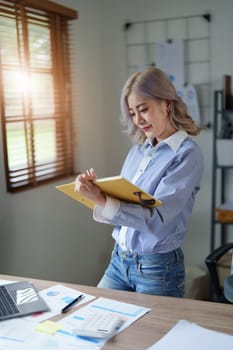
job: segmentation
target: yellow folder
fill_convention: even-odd
[[[98,179],[94,182],[103,192],[112,197],[121,200],[146,206],[152,207],[157,206],[161,206],[162,202],[143,190],[136,186],[132,183],[121,176],[115,176],[111,177],[107,177]],[[95,206],[94,202],[81,194],[75,191],[75,182],[65,184],[56,186],[56,188],[72,198],[80,202],[84,205],[92,209]]]

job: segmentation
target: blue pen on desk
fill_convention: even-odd
[[[72,306],[76,304],[78,302],[83,298],[83,294],[80,295],[68,304],[63,308],[62,308],[61,312],[64,313],[68,312]]]

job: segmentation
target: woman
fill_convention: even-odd
[[[156,68],[147,68],[142,71],[135,73],[128,79],[122,91],[121,100],[122,122],[126,127],[126,131],[132,140],[133,144],[124,162],[121,175],[164,203],[162,207],[150,208],[120,201],[105,195],[92,182],[98,177],[92,168],[76,178],[75,190],[93,200],[96,204],[92,215],[96,221],[107,223],[115,226],[112,234],[116,242],[112,254],[110,263],[97,287],[108,288],[179,297],[183,297],[185,275],[184,258],[181,246],[184,241],[196,193],[198,192],[203,171],[203,159],[201,150],[189,135],[197,135],[201,130],[188,114],[186,106],[178,96],[174,87],[166,74]]]

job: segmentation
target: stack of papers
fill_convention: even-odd
[[[102,348],[108,339],[101,339],[84,337],[74,334],[72,330],[79,327],[86,318],[95,310],[102,313],[108,313],[119,316],[125,322],[117,332],[121,331],[125,328],[150,311],[150,309],[136,305],[105,298],[99,298],[59,284],[57,284],[40,292],[40,294],[49,306],[51,311],[24,317],[17,318],[5,321],[1,321],[0,326],[0,350],[52,350],[50,349],[62,350],[66,349],[73,350],[81,349],[84,350],[98,350]],[[62,309],[80,294],[84,295],[78,305],[87,304],[78,309],[70,310],[66,317],[57,322],[49,320],[53,316],[60,314]],[[7,283],[2,280],[0,284]]]
[[[77,290],[58,284],[39,292],[40,294],[49,306],[51,311],[47,312],[33,314],[29,316],[12,319],[0,322],[0,349],[3,350],[51,350],[51,348],[58,350],[70,349],[68,350],[77,349],[76,344],[71,341],[62,335],[58,334],[57,330],[62,329],[62,323],[44,321],[52,317],[61,313],[61,309],[80,294],[81,292]],[[88,294],[82,293],[85,297],[80,301],[79,305],[95,299],[95,297]],[[13,281],[0,280],[0,284],[10,283]]]
[[[146,350],[167,350],[172,349],[187,350],[210,350],[229,349],[233,349],[233,336],[226,334],[207,329],[193,323],[191,323],[185,320],[180,320],[164,337]]]

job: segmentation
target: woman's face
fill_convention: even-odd
[[[133,93],[128,96],[128,104],[129,112],[135,125],[144,132],[146,136],[152,140],[156,139],[158,143],[159,142],[165,139],[174,133],[176,130],[171,124],[168,117],[170,109],[169,102],[165,100],[157,101],[156,100],[141,98]]]

